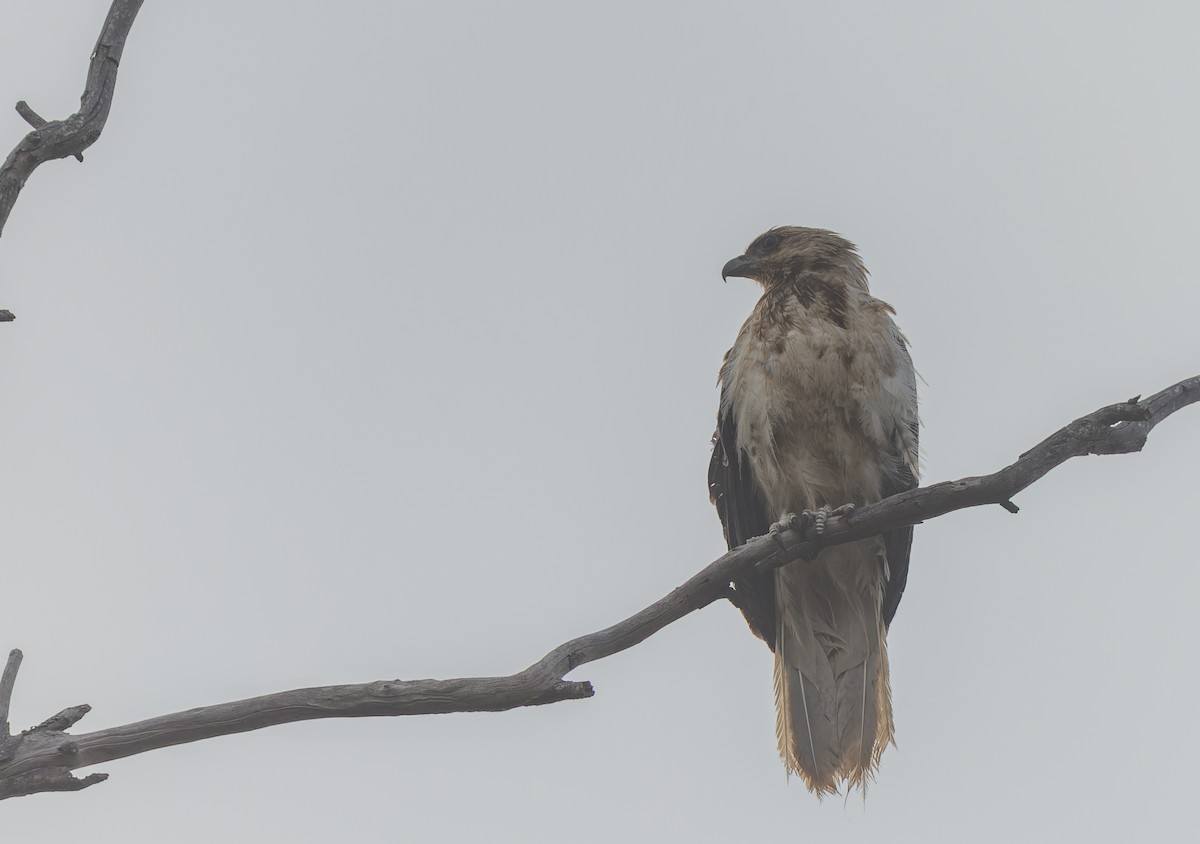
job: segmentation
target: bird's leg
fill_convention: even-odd
[[[815,538],[824,533],[827,521],[831,517],[846,515],[854,510],[856,505],[852,503],[848,503],[835,508],[823,506],[815,510],[803,510],[799,515],[792,513],[784,513],[779,520],[771,525],[769,533],[782,550],[787,551],[786,545],[781,536],[782,531],[789,529],[795,530],[804,539]],[[812,530],[812,537],[808,536],[810,526]]]

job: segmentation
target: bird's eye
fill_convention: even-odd
[[[769,234],[762,238],[758,245],[760,251],[767,253],[771,252],[778,248],[779,244],[779,239],[777,235],[773,234]]]

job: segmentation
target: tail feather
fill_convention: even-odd
[[[837,793],[843,783],[864,789],[893,735],[885,633],[882,612],[884,573],[880,543],[869,540],[825,550],[818,563],[799,562],[777,570],[777,631],[775,657],[775,685],[779,752],[789,773],[798,773],[809,789],[820,795]]]

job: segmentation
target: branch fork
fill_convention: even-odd
[[[75,777],[72,772],[71,758],[77,754],[77,745],[64,731],[79,721],[91,708],[86,704],[65,709],[38,725],[13,737],[8,718],[16,678],[23,656],[21,650],[15,649],[10,652],[6,666],[0,678],[0,765],[7,765],[19,754],[56,755],[62,759],[59,765],[50,764],[13,776],[0,778],[0,799],[51,791],[77,791],[108,779],[106,773],[94,773],[82,778]]]

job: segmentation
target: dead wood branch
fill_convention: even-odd
[[[23,187],[34,170],[46,161],[72,156],[83,162],[82,152],[98,139],[107,121],[115,88],[117,72],[127,36],[143,0],[113,0],[90,59],[87,77],[79,111],[62,121],[46,121],[23,100],[16,104],[16,111],[34,127],[11,152],[0,168],[0,235]],[[0,322],[10,322],[16,318],[10,310],[0,310]]]
[[[39,165],[47,161],[73,156],[82,160],[82,152],[98,139],[108,118],[116,83],[117,70],[128,34],[143,0],[113,0],[92,55],[79,111],[62,121],[45,121],[23,101],[16,105],[18,113],[35,128],[13,150],[0,168],[0,235],[19,194],[28,178]]]
[[[730,597],[729,582],[749,569],[776,567],[804,556],[810,558],[822,548],[871,536],[965,508],[994,503],[1015,511],[1011,498],[1072,456],[1139,452],[1150,430],[1173,412],[1200,399],[1200,375],[1178,383],[1143,401],[1133,400],[1105,407],[1072,422],[994,474],[941,483],[909,491],[829,520],[821,538],[804,538],[792,530],[782,533],[786,553],[769,537],[757,537],[722,556],[665,597],[616,625],[562,644],[522,672],[502,677],[378,681],[373,683],[299,689],[166,715],[119,727],[72,736],[64,732],[88,711],[85,706],[72,707],[18,736],[0,737],[0,798],[50,790],[76,790],[104,779],[100,774],[76,781],[71,770],[168,746],[301,720],[502,710],[592,696],[591,683],[563,680],[572,669],[637,645],[667,625],[716,600]],[[21,656],[15,650],[0,681],[0,716],[4,716]]]

